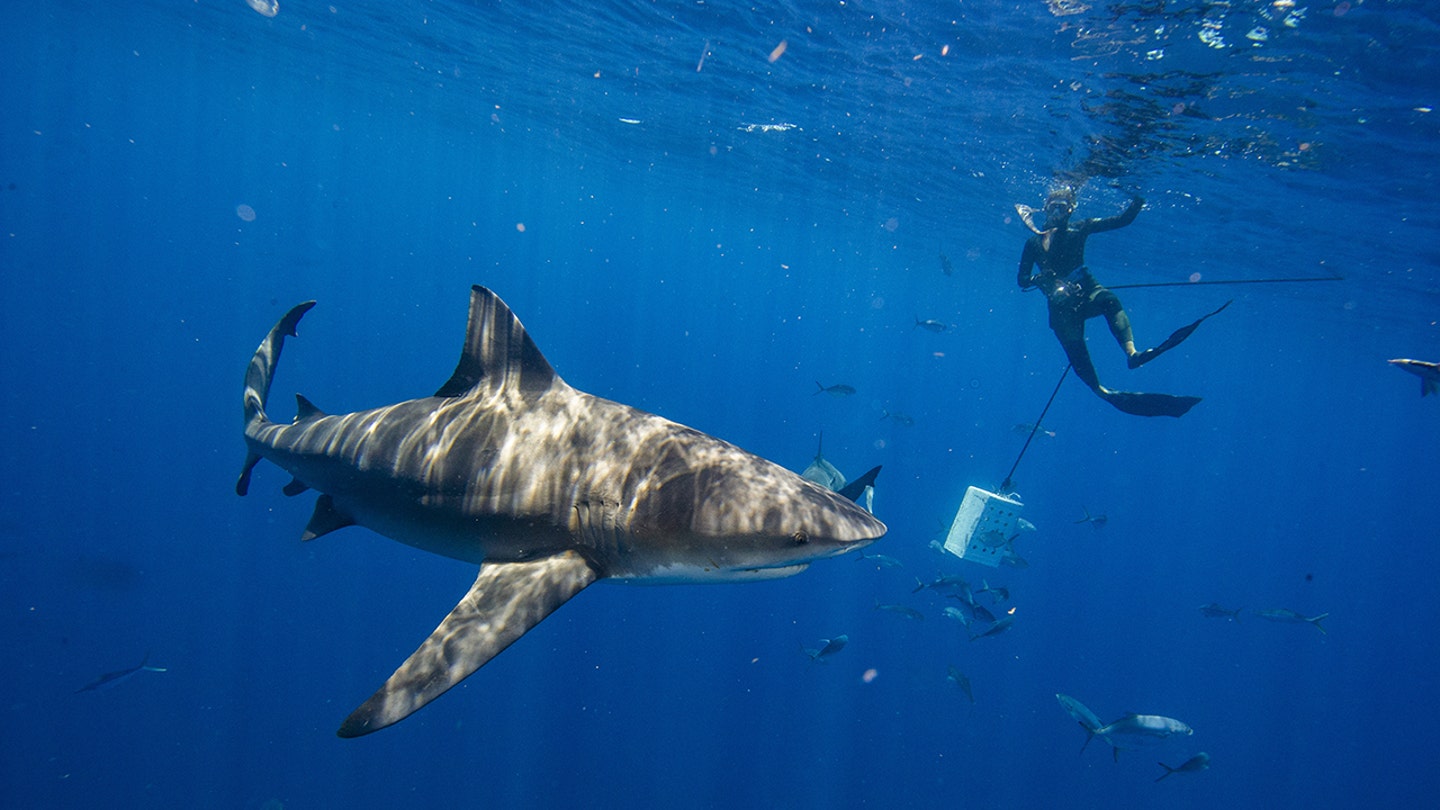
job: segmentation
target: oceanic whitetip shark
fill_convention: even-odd
[[[292,496],[313,488],[322,493],[301,539],[308,540],[357,524],[411,546],[481,566],[475,582],[449,615],[373,696],[351,714],[337,731],[342,738],[367,734],[403,719],[467,677],[584,588],[600,579],[658,582],[744,581],[793,576],[814,561],[862,548],[885,534],[885,526],[854,502],[721,440],[651,414],[575,390],[557,375],[513,313],[493,292],[472,287],[466,340],[456,371],[434,396],[343,415],[326,415],[301,396],[293,424],[273,422],[265,414],[269,391],[285,339],[315,302],[296,305],[272,328],[249,363],[244,386],[244,436],[249,450],[236,492],[246,494],[254,466],[264,457],[294,476],[283,491]]]

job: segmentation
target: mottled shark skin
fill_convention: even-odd
[[[246,373],[244,409],[247,458],[236,491],[245,495],[254,467],[263,457],[292,474],[287,496],[313,489],[321,493],[303,540],[356,524],[429,552],[481,565],[472,588],[425,642],[337,731],[342,738],[364,735],[398,722],[467,677],[588,585],[601,579],[659,582],[747,581],[791,576],[817,560],[859,549],[884,535],[886,526],[851,501],[724,441],[645,412],[575,390],[559,378],[514,314],[492,291],[473,287],[465,345],[455,372],[436,395],[343,415],[327,415],[301,396],[294,423],[272,422],[264,412],[282,345],[314,302],[302,303],[282,317],[258,348]]]

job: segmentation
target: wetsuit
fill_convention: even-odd
[[[1032,236],[1024,245],[1016,281],[1022,289],[1041,288],[1047,298],[1050,327],[1059,340],[1077,376],[1097,393],[1103,391],[1084,339],[1084,321],[1104,315],[1112,334],[1123,349],[1134,342],[1131,325],[1117,296],[1097,282],[1084,264],[1084,246],[1089,235],[1126,226],[1132,223],[1145,203],[1137,197],[1122,214],[1113,217],[1084,219],[1067,224],[1063,230],[1054,230]],[[1039,266],[1039,273],[1031,273],[1034,266]]]

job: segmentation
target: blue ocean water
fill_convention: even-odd
[[[1440,402],[1386,359],[1440,360],[1440,208],[1434,193],[1440,146],[1440,14],[1427,2],[778,2],[282,2],[270,17],[241,0],[96,4],[56,0],[10,15],[0,33],[0,282],[5,464],[0,465],[0,591],[7,649],[0,796],[5,807],[856,806],[1279,808],[1428,806],[1437,792],[1437,493]],[[280,366],[276,411],[294,390],[336,413],[428,395],[452,372],[473,283],[498,291],[571,385],[696,427],[799,471],[817,450],[851,476],[882,463],[874,507],[891,531],[871,549],[903,564],[842,556],[789,579],[747,585],[590,588],[462,685],[396,727],[353,741],[333,730],[410,652],[468,588],[474,569],[354,528],[301,545],[314,495],[281,496],[285,475],[263,464],[247,499],[232,492],[242,459],[240,378],[256,343],[291,304],[319,300]],[[1025,231],[1012,206],[1036,205],[1059,178],[1077,184],[1082,216],[1116,215],[1134,192],[1148,201],[1134,225],[1092,239],[1088,265],[1109,285],[1340,277],[1339,281],[1122,289],[1142,345],[1234,298],[1178,350],[1131,372],[1098,320],[1089,327],[1101,379],[1117,387],[1204,396],[1181,420],[1126,416],[1067,379],[1013,478],[1037,531],[1016,542],[1029,567],[988,569],[934,551],[967,486],[998,487],[1066,365],[1039,298],[1013,283]],[[1131,712],[1179,718],[1194,735],[1113,758],[1058,706],[1056,692],[1075,696],[1107,721]],[[954,602],[915,584],[945,574],[1009,588],[1012,630],[975,641],[941,610]],[[1324,629],[1263,621],[1256,609],[1326,614]],[[147,657],[154,667],[99,691],[76,690]],[[800,651],[842,633],[850,644],[822,665]],[[1201,750],[1210,769],[1153,779]],[[1200,614],[1210,602],[1243,610],[1237,622]],[[877,602],[920,609],[922,621],[875,609]],[[970,679],[974,703],[946,677],[951,666]],[[815,384],[854,386],[853,396],[818,395]]]

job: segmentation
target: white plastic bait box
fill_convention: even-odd
[[[1020,513],[1023,507],[1021,502],[971,485],[967,490],[950,528],[944,546],[946,551],[958,557],[992,567],[998,567],[1005,557],[1013,554],[1013,541],[1020,533]]]

